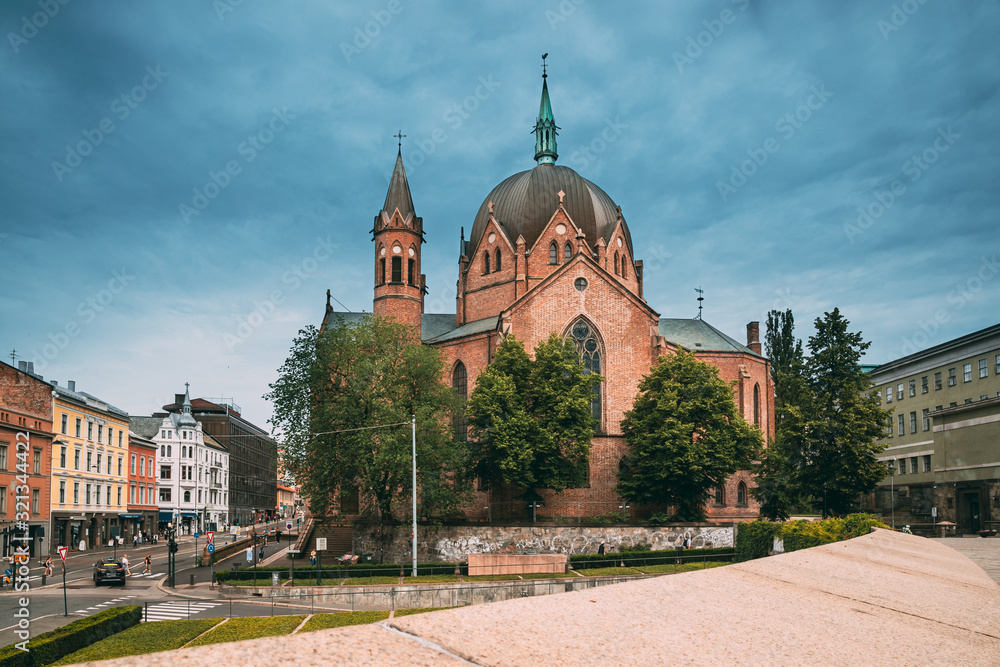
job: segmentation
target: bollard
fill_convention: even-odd
[[[190,585],[193,586],[195,585],[195,576],[196,575],[192,574],[190,576]]]
[[[42,577],[42,581],[41,585],[44,586],[46,585],[46,576],[44,573],[40,576]]]

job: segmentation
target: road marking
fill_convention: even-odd
[[[143,622],[152,622],[166,620],[180,620],[187,619],[202,612],[222,605],[222,603],[216,602],[200,602],[188,604],[182,604],[167,602],[149,606],[144,612]]]

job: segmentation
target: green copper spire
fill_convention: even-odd
[[[555,124],[547,87],[547,76],[545,60],[548,54],[543,54],[543,85],[538,119],[534,131],[536,135],[536,152],[534,157],[538,165],[547,164],[554,164],[558,158],[556,137],[558,128]]]

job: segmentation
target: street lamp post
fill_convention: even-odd
[[[891,481],[890,501],[891,505],[891,522],[893,530],[895,530],[894,507],[894,484],[895,462],[894,460],[889,460],[888,467],[890,473]]]

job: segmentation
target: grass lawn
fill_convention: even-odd
[[[469,582],[484,581],[513,581],[520,580],[520,576],[516,574],[500,574],[496,575],[486,575],[464,576],[464,580]]]
[[[679,565],[669,564],[665,564],[646,566],[640,566],[636,568],[644,573],[678,573],[712,568],[731,564],[729,562],[717,561],[708,561],[704,562],[690,562]]]
[[[214,629],[190,645],[197,646],[273,636],[285,635],[292,632],[305,618],[304,614],[294,616],[258,617],[233,618],[225,624]]]
[[[343,585],[348,586],[383,585],[391,585],[399,583],[399,576],[375,576],[373,577],[365,577],[349,578],[343,581]]]
[[[611,567],[608,568],[580,569],[576,571],[585,576],[616,576],[642,574],[637,568],[624,567]]]
[[[390,616],[388,611],[358,611],[354,612],[314,614],[299,632],[305,632],[317,630],[378,622],[386,619]]]
[[[418,575],[417,577],[407,576],[402,579],[402,584],[417,583],[451,583],[460,581],[458,575],[450,574],[452,575]]]
[[[163,621],[140,624],[86,647],[67,656],[55,664],[64,665],[138,655],[176,649],[221,622],[221,617],[208,619]]]
[[[573,578],[577,578],[577,576],[571,572],[569,573],[528,573],[521,575],[525,580],[544,579]]]
[[[397,609],[394,614],[395,618],[421,613],[437,611],[447,609],[452,609],[458,607],[445,607],[443,608],[429,608],[407,609]]]

